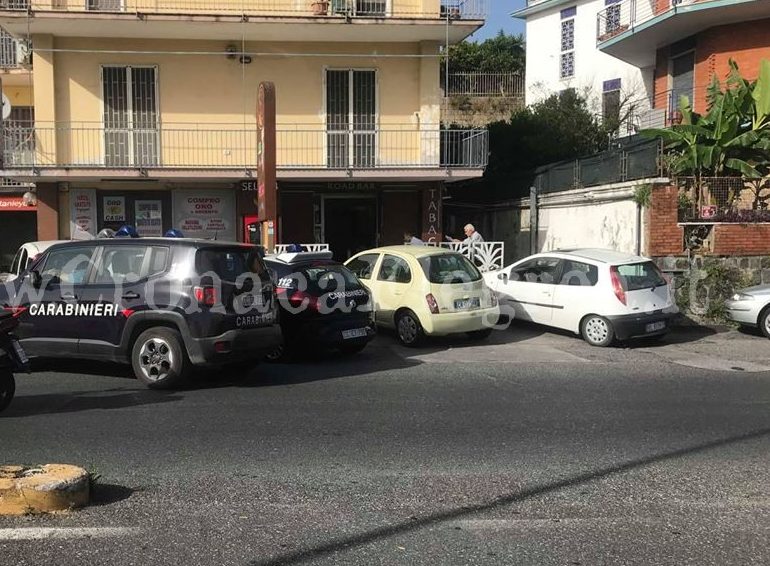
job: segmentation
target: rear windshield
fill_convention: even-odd
[[[657,267],[653,262],[645,262],[615,266],[624,289],[627,291],[631,291],[661,287],[668,284]]]
[[[439,284],[444,283],[462,283],[481,280],[482,276],[478,269],[464,256],[459,254],[451,254],[447,254],[433,255],[420,258],[419,262],[426,276],[431,283]]]
[[[281,274],[278,283],[279,288],[303,289],[314,294],[323,294],[329,292],[339,292],[362,289],[362,285],[359,279],[347,267],[337,264],[324,264],[304,267]]]
[[[239,277],[245,274],[255,274],[261,279],[267,276],[267,270],[256,248],[217,248],[199,249],[196,254],[196,270],[199,275],[216,274],[222,281],[233,282],[237,281]]]

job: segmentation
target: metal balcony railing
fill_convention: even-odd
[[[596,38],[599,45],[655,17],[671,11],[675,11],[678,7],[692,4],[705,0],[618,0],[608,5],[597,14],[597,21]]]
[[[0,0],[0,11],[44,12],[49,11],[120,13],[133,14],[197,14],[253,16],[276,16],[362,18],[418,18],[422,19],[441,18],[465,20],[484,20],[488,12],[488,0],[216,0],[212,1],[206,0]]]
[[[6,169],[42,168],[101,168],[250,169],[256,167],[258,133],[256,129],[234,124],[165,124],[154,127],[113,127],[90,123],[70,124],[52,124],[6,121],[3,125],[3,156]],[[419,128],[412,125],[378,127],[368,130],[328,130],[321,126],[278,126],[277,135],[277,160],[279,168],[288,169],[344,170],[355,169],[483,168],[488,163],[488,131],[476,129],[466,130],[459,129]]]
[[[444,96],[492,97],[515,98],[523,98],[525,93],[525,81],[523,75],[516,73],[449,73],[449,81],[442,80],[442,85],[447,88],[446,82],[448,82],[448,89]]]

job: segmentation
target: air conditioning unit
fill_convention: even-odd
[[[21,66],[30,66],[32,63],[32,49],[31,42],[28,40],[20,39],[16,41],[16,56],[17,64]]]

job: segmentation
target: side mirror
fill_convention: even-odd
[[[40,273],[36,270],[29,271],[29,279],[34,288],[39,289],[42,285],[42,277]]]
[[[497,277],[498,279],[504,281],[502,282],[507,282],[508,280],[508,275],[506,272],[502,272],[497,275]]]

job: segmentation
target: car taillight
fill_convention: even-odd
[[[430,293],[426,295],[426,301],[430,310],[431,314],[439,314],[439,307],[437,302],[434,296]]]
[[[202,305],[212,307],[216,305],[218,300],[216,287],[206,286],[204,287],[194,287],[194,296],[197,302]]]
[[[313,311],[318,311],[319,308],[318,303],[318,298],[304,291],[294,291],[288,298],[290,305],[295,308],[306,308]]]
[[[623,287],[617,267],[611,267],[610,272],[612,284],[615,295],[622,304],[627,305],[627,300],[626,293]]]

